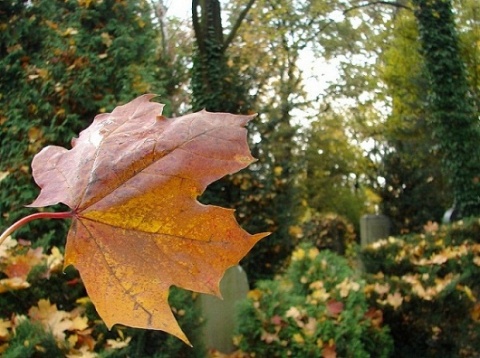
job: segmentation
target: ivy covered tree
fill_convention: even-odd
[[[478,145],[480,138],[479,118],[473,102],[466,74],[465,66],[461,55],[451,0],[413,0],[420,35],[421,49],[425,62],[425,67],[429,82],[428,98],[432,117],[434,135],[439,144],[443,159],[443,167],[452,187],[456,207],[462,216],[480,216],[480,150]]]
[[[396,229],[410,231],[419,229],[428,220],[441,220],[444,213],[455,199],[459,210],[464,205],[463,216],[476,215],[470,210],[478,199],[478,150],[475,144],[478,140],[478,111],[473,103],[478,103],[478,46],[476,46],[478,35],[477,5],[468,1],[454,1],[457,24],[452,21],[448,31],[440,30],[449,22],[434,10],[431,30],[423,29],[419,17],[420,5],[429,8],[443,7],[448,1],[423,1],[410,2],[368,2],[345,10],[344,15],[369,17],[376,20],[357,25],[356,33],[364,36],[350,41],[351,49],[344,45],[338,46],[334,53],[341,58],[347,54],[345,62],[341,67],[342,77],[333,92],[334,98],[354,98],[352,110],[345,113],[354,120],[347,124],[367,142],[375,173],[371,174],[371,185],[382,198],[384,212],[393,218]],[[436,83],[429,69],[430,65],[443,69],[437,71],[438,78]],[[363,53],[367,58],[373,53],[372,60],[356,61],[355,56]],[[426,52],[437,53],[438,58],[428,62]],[[455,25],[460,26],[460,43],[455,31]],[[427,39],[421,40],[423,32],[428,33]],[[445,87],[440,92],[438,84],[442,82]],[[386,114],[385,109],[391,109],[391,114]],[[462,96],[468,103],[462,105]],[[370,26],[373,31],[368,30],[364,26]],[[375,12],[383,16],[375,17]],[[458,67],[463,73],[460,77]],[[465,72],[465,63],[469,66]]]
[[[480,23],[480,2],[473,0],[455,0],[453,3],[460,44],[460,51],[463,60],[466,66],[466,72],[470,90],[476,111],[480,112]]]
[[[193,108],[217,111],[249,112],[253,109],[260,114],[250,125],[250,134],[253,155],[259,160],[251,168],[211,185],[202,199],[206,202],[235,207],[240,223],[249,231],[271,231],[272,235],[258,244],[242,262],[251,281],[272,277],[289,255],[294,243],[289,231],[298,216],[299,198],[296,185],[298,172],[298,147],[294,144],[298,138],[297,127],[292,124],[292,111],[295,107],[292,94],[299,90],[301,82],[296,62],[299,54],[295,44],[287,43],[288,33],[293,34],[292,22],[288,21],[285,6],[291,8],[290,1],[284,1],[281,5],[262,1],[232,1],[221,13],[219,1],[193,1],[193,22],[196,44],[192,73]],[[223,19],[226,28],[222,26],[221,14],[231,14]],[[273,90],[275,94],[267,96],[265,92]],[[266,10],[270,15],[267,21],[264,16]]]
[[[378,173],[385,180],[385,184],[378,190],[382,200],[382,212],[388,215],[393,224],[392,233],[420,232],[427,221],[441,221],[446,209],[451,205],[452,199],[451,191],[441,169],[441,157],[435,141],[431,135],[431,125],[428,120],[429,112],[424,105],[427,101],[428,82],[424,75],[424,61],[419,51],[418,32],[413,12],[401,10],[392,21],[391,33],[385,45],[381,58],[382,76],[392,100],[391,112],[385,122],[384,133],[386,147]]]
[[[225,36],[222,21],[220,0],[192,0],[192,21],[195,38],[195,51],[193,59],[192,78],[192,106],[194,110],[206,109],[210,111],[236,113],[244,112],[248,109],[246,97],[247,89],[242,86],[239,74],[233,69],[228,57],[227,50],[235,36],[238,29],[255,0],[250,0],[235,20],[235,24],[231,28],[229,34]]]

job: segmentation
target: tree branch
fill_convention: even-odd
[[[229,34],[227,38],[223,44],[222,50],[225,51],[233,40],[241,24],[245,18],[248,12],[253,5],[255,1],[256,0],[249,0],[248,4],[246,6],[243,10],[238,17]]]
[[[402,8],[410,11],[414,10],[408,6],[403,4],[399,2],[387,1],[379,0],[377,1],[367,2],[367,3],[356,5],[347,9],[343,11],[343,14],[347,14],[347,13],[356,9],[372,6],[377,5],[382,5],[393,6],[398,8]]]

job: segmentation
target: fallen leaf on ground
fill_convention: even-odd
[[[41,299],[36,306],[31,307],[28,313],[29,316],[32,320],[40,322],[44,327],[51,331],[54,336],[58,339],[62,341],[65,339],[65,331],[70,330],[72,326],[72,322],[70,318],[70,314],[66,311],[58,310],[56,304],[51,304],[49,300]]]
[[[12,278],[1,279],[0,282],[0,293],[8,292],[9,291],[19,290],[28,288],[30,285],[27,281],[20,277],[14,277]]]

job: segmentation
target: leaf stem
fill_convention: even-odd
[[[38,219],[64,219],[73,217],[73,212],[41,212],[39,213],[31,214],[19,220],[13,224],[3,232],[0,236],[0,246],[4,242],[9,235],[15,231],[29,222]]]

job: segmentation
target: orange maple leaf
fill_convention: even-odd
[[[10,278],[20,278],[26,280],[28,275],[33,267],[41,263],[43,257],[42,248],[32,249],[30,248],[26,254],[21,256],[17,256],[13,257],[10,263],[4,268],[3,272]]]
[[[56,338],[62,341],[65,339],[65,331],[71,329],[72,323],[70,316],[68,312],[62,310],[58,310],[56,304],[51,304],[49,300],[42,299],[38,301],[38,306],[33,306],[30,308],[28,313],[31,319],[42,323],[45,328],[49,329]]]
[[[336,345],[334,344],[330,344],[322,348],[322,358],[336,358],[337,356],[336,349]]]
[[[169,287],[175,285],[190,290],[220,296],[219,283],[226,269],[237,264],[255,244],[269,233],[252,235],[243,230],[234,219],[233,210],[200,204],[196,199],[210,183],[247,166],[254,161],[247,144],[245,124],[254,117],[202,111],[181,117],[169,119],[161,116],[163,105],[150,101],[154,95],[145,95],[115,109],[112,113],[98,115],[90,126],[72,141],[72,150],[50,145],[35,156],[32,165],[34,179],[41,188],[40,196],[29,206],[38,207],[63,203],[73,210],[67,215],[73,219],[66,243],[65,266],[74,265],[79,271],[88,293],[101,316],[109,328],[118,323],[134,327],[164,330],[189,343],[174,317],[168,303]]]

